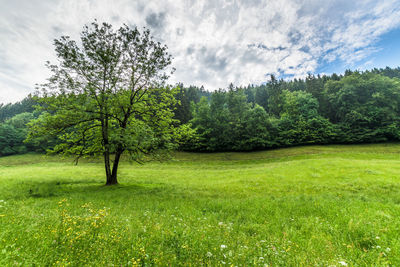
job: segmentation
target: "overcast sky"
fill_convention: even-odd
[[[53,39],[67,34],[77,40],[84,24],[96,19],[119,26],[123,23],[150,28],[153,35],[167,45],[174,58],[173,62],[176,72],[170,79],[170,83],[182,82],[186,85],[203,85],[209,90],[227,87],[230,82],[236,85],[258,84],[266,81],[271,73],[283,78],[302,77],[308,73],[321,73],[344,72],[345,68],[358,69],[400,65],[400,0],[394,0],[330,0],[228,1],[216,1],[173,0],[167,1],[135,0],[63,0],[0,0],[0,103],[19,101],[34,90],[34,85],[45,81],[49,74],[44,65],[45,61],[55,62]]]

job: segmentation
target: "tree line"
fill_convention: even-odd
[[[260,85],[250,85],[246,87],[235,87],[231,85],[225,90],[221,89],[213,92],[206,91],[203,87],[178,85],[175,94],[176,104],[171,108],[174,112],[174,127],[186,127],[186,131],[181,137],[178,149],[190,151],[247,151],[306,144],[363,143],[394,141],[400,141],[400,68],[388,68],[374,69],[363,72],[347,70],[344,75],[309,75],[304,79],[278,80],[272,75],[268,83]],[[57,143],[56,139],[39,138],[25,143],[28,131],[26,123],[40,116],[40,111],[36,111],[34,106],[39,104],[34,97],[30,96],[14,104],[0,104],[0,156],[31,152],[44,152]]]
[[[347,70],[344,75],[309,75],[305,79],[277,80],[272,74],[268,83],[256,86],[235,87],[231,84],[227,89],[213,92],[206,96],[199,97],[200,93],[194,95],[192,87],[179,86],[180,90],[176,97],[180,103],[175,112],[175,116],[183,124],[188,123],[195,131],[194,137],[181,145],[181,149],[193,151],[246,151],[307,144],[364,143],[395,141],[399,141],[400,135],[400,79],[400,68],[388,68],[382,69],[375,69],[363,72]]]

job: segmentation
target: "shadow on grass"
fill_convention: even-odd
[[[106,186],[103,181],[95,180],[75,180],[71,181],[67,180],[51,180],[44,182],[33,182],[20,184],[19,192],[21,192],[24,197],[35,198],[40,198],[63,197],[72,196],[78,194],[84,194],[87,196],[100,193],[112,193],[112,195],[120,193],[134,195],[150,194],[153,195],[162,195],[167,192],[171,192],[174,188],[165,184],[157,183],[137,183],[121,184],[110,186]]]

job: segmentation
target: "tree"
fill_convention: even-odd
[[[274,75],[270,75],[270,82],[269,80],[267,88],[268,102],[268,108],[267,112],[278,118],[280,114],[282,106],[282,90],[281,85],[276,79]]]
[[[58,136],[58,143],[52,151],[79,156],[103,154],[107,185],[117,184],[117,173],[120,159],[123,152],[128,152],[134,159],[138,160],[161,149],[171,148],[173,133],[172,121],[173,113],[171,109],[176,103],[171,89],[163,85],[168,77],[166,70],[172,61],[166,46],[154,41],[148,29],[141,32],[135,27],[131,28],[125,25],[114,31],[111,24],[94,22],[85,26],[81,34],[81,46],[67,36],[54,40],[55,50],[59,61],[58,65],[47,64],[52,73],[48,83],[44,84],[37,90],[43,111],[42,115],[31,123],[28,140],[45,135]]]
[[[229,147],[231,147],[235,150],[241,150],[242,145],[242,141],[244,137],[245,133],[245,128],[246,116],[250,108],[251,104],[247,103],[247,99],[244,93],[243,89],[237,88],[234,90],[232,87],[227,93],[226,98],[226,102],[228,110],[229,127],[228,132],[226,139],[229,140]]]
[[[15,154],[26,153],[26,147],[23,142],[25,137],[23,132],[17,129],[12,125],[7,123],[0,123],[0,156],[3,156]]]
[[[16,115],[2,123],[0,123],[0,156],[25,153],[30,150],[34,150],[31,144],[24,144],[27,134],[27,128],[26,124],[34,117],[32,113],[25,112]]]
[[[264,108],[267,113],[268,113],[269,109],[268,108],[268,94],[267,87],[263,85],[261,86],[256,87],[255,92],[255,103],[259,105]]]
[[[175,97],[178,101],[178,102],[176,106],[174,114],[174,118],[180,123],[178,124],[185,124],[189,122],[192,118],[190,101],[188,97],[187,92],[184,87],[183,84],[178,84],[177,89],[178,87],[178,91]]]
[[[323,80],[319,75],[316,77],[313,75],[309,74],[307,78],[306,76],[306,86],[305,91],[311,94],[312,94],[313,97],[317,99],[319,103],[322,103],[323,93],[324,85]]]
[[[227,150],[228,145],[229,146],[231,130],[230,123],[230,113],[228,108],[226,104],[226,93],[222,90],[218,90],[220,91],[213,92],[210,102],[210,121],[211,129],[209,138],[208,142],[209,146],[209,151],[222,151]]]
[[[248,87],[244,88],[244,92],[246,96],[247,102],[250,103],[255,103],[255,101],[254,86],[250,86],[250,84]]]
[[[212,128],[213,124],[212,123],[210,106],[206,97],[202,96],[198,104],[194,105],[193,118],[191,121],[192,124],[199,136],[197,144],[192,144],[191,150],[198,150],[202,151],[209,150],[210,145],[209,142],[212,135]]]
[[[270,133],[271,125],[269,121],[268,115],[264,108],[263,108],[257,104],[252,108],[247,110],[245,117],[245,126],[244,135],[242,139],[238,140],[240,143],[240,150],[247,150],[249,151],[257,149],[264,149],[275,145],[271,140],[271,135]]]
[[[282,114],[278,125],[281,130],[280,133],[280,143],[287,145],[295,144],[326,143],[333,141],[336,135],[335,129],[328,119],[322,117],[318,112],[319,105],[317,100],[309,93],[301,91],[290,92],[288,91],[283,91],[283,97]]]
[[[378,74],[370,73],[355,73],[349,74],[339,81],[328,81],[325,87],[326,94],[329,101],[330,119],[334,122],[340,124],[343,132],[343,141],[352,143],[359,142],[378,142],[390,140],[398,140],[400,105],[400,82],[397,78],[392,79]]]
[[[20,101],[13,104],[10,103],[5,105],[0,103],[0,122],[3,122],[12,117],[20,113],[22,113],[26,112],[30,113],[34,111],[34,105],[36,105],[37,104],[31,95],[28,95],[27,97]]]

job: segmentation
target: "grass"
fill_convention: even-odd
[[[246,153],[216,153],[210,154],[176,153],[174,160],[162,163],[155,162],[142,165],[123,163],[119,171],[120,186],[103,187],[105,180],[102,162],[95,159],[86,160],[75,166],[72,160],[31,154],[0,158],[0,265],[45,266],[49,265],[94,266],[202,266],[253,266],[396,266],[400,264],[400,144],[378,144],[374,145],[328,146],[312,146]]]

